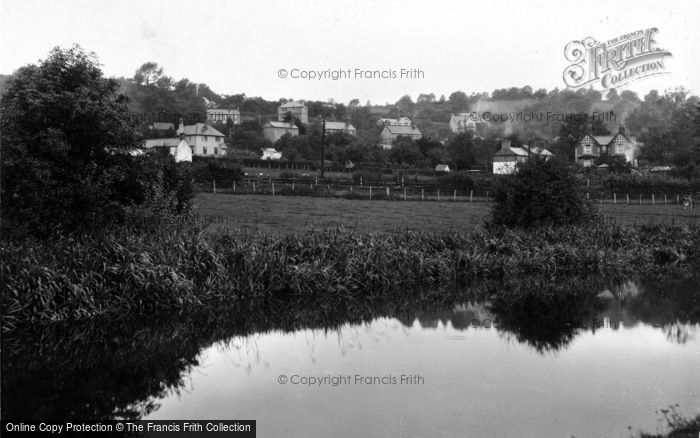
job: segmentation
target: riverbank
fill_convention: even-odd
[[[700,233],[697,227],[658,226],[627,229],[606,225],[548,228],[529,231],[516,231],[503,229],[479,230],[464,234],[412,232],[389,234],[333,232],[286,236],[258,235],[234,235],[226,231],[206,232],[200,227],[182,227],[154,233],[111,232],[100,235],[56,236],[50,239],[3,242],[0,252],[3,260],[2,330],[7,333],[20,325],[77,320],[101,316],[116,317],[153,314],[165,310],[195,310],[215,306],[283,299],[295,304],[312,303],[317,295],[335,297],[344,302],[348,298],[364,305],[379,297],[400,296],[408,291],[454,289],[486,279],[596,275],[619,275],[687,268],[700,260]]]

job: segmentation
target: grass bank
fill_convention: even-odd
[[[559,276],[601,274],[623,274],[689,266],[700,259],[700,233],[697,227],[656,226],[633,229],[597,225],[528,231],[498,230],[479,230],[469,233],[430,233],[372,234],[348,232],[329,232],[301,236],[235,235],[226,232],[208,233],[191,227],[153,233],[112,232],[100,235],[58,236],[43,240],[4,241],[0,250],[3,282],[2,327],[6,333],[23,324],[73,320],[97,317],[151,314],[167,310],[189,310],[256,301],[285,300],[297,306],[313,302],[319,294],[368,305],[378,298],[400,297],[408,291],[454,289],[479,280],[536,276],[555,278]]]

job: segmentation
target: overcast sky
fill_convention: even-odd
[[[347,101],[354,98],[377,103],[394,102],[407,93],[415,99],[421,93],[449,94],[457,89],[470,93],[512,87],[565,88],[561,73],[569,65],[564,56],[565,44],[591,36],[601,42],[641,29],[657,27],[656,46],[671,51],[674,57],[665,59],[668,74],[640,80],[625,88],[645,94],[648,90],[684,86],[697,95],[700,91],[700,1],[525,1],[415,1],[320,1],[129,0],[109,1],[89,0],[0,0],[0,73],[8,74],[20,67],[46,57],[53,46],[70,47],[74,42],[98,55],[106,75],[132,77],[136,69],[147,60],[157,62],[168,76],[208,84],[214,91],[223,94],[243,93],[272,100],[283,98]],[[280,70],[348,69],[371,70],[420,69],[423,78],[310,80],[277,77]]]

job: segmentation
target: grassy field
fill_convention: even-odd
[[[439,232],[463,232],[479,227],[488,219],[490,205],[482,202],[458,202],[380,201],[336,199],[332,198],[256,195],[239,195],[200,193],[196,199],[199,210],[205,220],[212,222],[212,227],[223,227],[239,232],[258,232],[266,234],[292,234],[331,230],[338,228],[363,232],[399,232],[407,230]],[[606,205],[598,206],[605,221],[628,226],[657,223],[682,223],[693,224],[700,223],[700,208],[686,212],[678,205]]]

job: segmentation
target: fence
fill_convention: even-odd
[[[490,190],[478,191],[469,187],[461,188],[447,187],[436,184],[423,184],[411,183],[405,184],[403,179],[399,178],[394,182],[370,182],[335,179],[323,179],[316,177],[302,178],[298,179],[294,178],[248,177],[240,181],[225,185],[219,184],[214,180],[208,185],[200,185],[199,190],[204,192],[246,194],[339,197],[353,199],[423,201],[472,202],[489,202],[493,201]],[[642,205],[683,205],[685,194],[625,194],[593,195],[586,193],[586,198],[597,204]],[[697,200],[697,192],[692,197]]]

